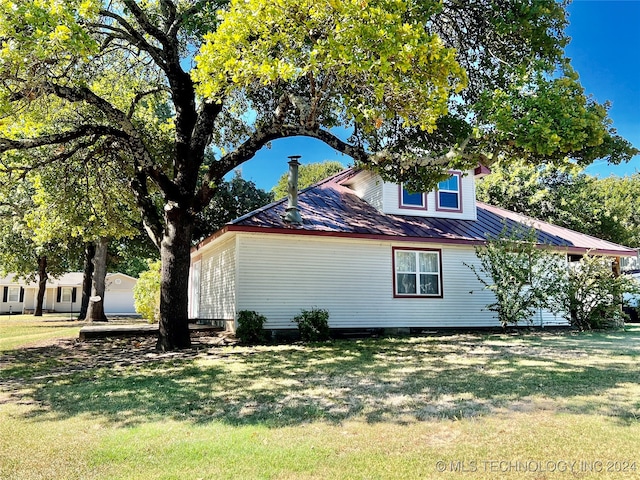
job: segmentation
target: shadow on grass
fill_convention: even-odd
[[[637,362],[640,351],[640,331],[610,334],[562,335],[460,335],[339,341],[324,344],[226,348],[201,346],[193,350],[172,354],[153,353],[150,343],[142,345],[134,340],[121,340],[106,347],[104,343],[66,344],[39,349],[19,350],[0,355],[0,387],[12,393],[7,401],[36,402],[30,416],[54,415],[63,418],[84,414],[96,415],[116,424],[129,425],[165,419],[174,419],[202,423],[217,421],[233,424],[294,425],[320,420],[337,423],[356,417],[372,422],[406,422],[434,418],[456,418],[489,415],[498,412],[541,410],[606,415],[623,424],[636,422],[640,414],[640,373]]]

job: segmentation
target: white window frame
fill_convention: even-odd
[[[462,176],[460,172],[450,172],[450,178],[446,180],[448,181],[452,178],[456,179],[457,186],[457,190],[455,190],[440,188],[440,182],[436,191],[436,209],[439,211],[462,212]],[[456,194],[458,206],[456,207],[452,207],[442,206],[440,196],[441,193]]]
[[[61,292],[60,303],[71,303],[73,296],[72,298],[73,287],[61,287]]]
[[[13,286],[9,286],[11,287],[8,287],[7,302],[19,302],[20,300],[20,287]]]
[[[393,293],[395,298],[443,298],[442,277],[442,253],[440,249],[427,249],[403,247],[392,247],[393,279]],[[416,257],[416,271],[399,271],[397,265],[398,265],[397,256],[399,252],[406,253],[413,253]],[[426,293],[420,292],[420,275],[437,276],[437,293]],[[437,271],[420,271],[419,255],[424,253],[436,256]],[[414,275],[415,293],[399,292],[399,275]]]
[[[404,188],[404,184],[402,182],[399,186],[399,207],[405,209],[416,209],[423,210],[427,208],[426,197],[425,193],[416,192],[414,195],[421,195],[421,204],[417,205],[418,204],[404,204],[404,192],[411,193]]]

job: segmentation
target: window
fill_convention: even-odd
[[[438,210],[442,210],[461,211],[461,194],[460,181],[461,177],[459,173],[454,173],[452,176],[438,184],[437,197],[437,206]]]
[[[20,300],[20,287],[9,287],[8,292],[8,301],[11,302],[19,302]]]
[[[74,290],[70,287],[62,287],[61,292],[61,297],[60,302],[64,302],[68,303],[72,301],[72,290]]]
[[[395,287],[394,295],[401,297],[420,297],[442,297],[441,286],[440,250],[412,250],[401,248],[393,248],[394,278]]]
[[[402,184],[400,186],[400,208],[425,208],[426,206],[425,197],[424,193],[419,192],[417,193],[412,193],[404,188]]]

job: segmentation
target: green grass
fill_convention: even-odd
[[[0,316],[0,352],[46,340],[61,338],[70,338],[77,337],[81,324],[71,319],[70,314],[48,314],[41,317],[35,317],[32,315],[4,315]]]
[[[310,345],[279,345],[259,347],[213,347],[201,338],[190,351],[167,354],[152,351],[152,342],[126,339],[8,350],[0,355],[0,479],[47,479],[354,478],[634,478],[640,475],[640,328],[614,333],[497,335],[466,334],[339,341]]]

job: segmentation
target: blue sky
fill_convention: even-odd
[[[598,102],[610,101],[612,105],[609,114],[618,133],[640,149],[640,0],[576,0],[569,7],[569,26],[566,33],[573,39],[566,49],[567,55],[580,75],[581,82],[586,92],[592,94]],[[616,166],[608,165],[606,161],[597,161],[587,168],[587,172],[604,178],[612,174],[622,176],[640,171],[640,156],[636,156],[628,163]]]
[[[609,114],[618,133],[640,149],[640,0],[575,0],[568,8],[570,22],[567,33],[572,39],[566,50],[567,55],[578,72],[586,93],[591,94],[599,102],[610,101],[612,105]],[[293,138],[272,142],[271,148],[262,149],[253,159],[243,164],[241,170],[244,178],[255,182],[259,188],[270,190],[287,168],[286,162],[289,155],[302,155],[301,163],[309,163],[327,160],[338,160],[348,166],[352,160],[318,141],[304,138]],[[613,175],[623,176],[640,171],[640,156],[636,156],[629,163],[616,166],[608,165],[606,161],[597,161],[586,169],[588,173],[602,177]]]

